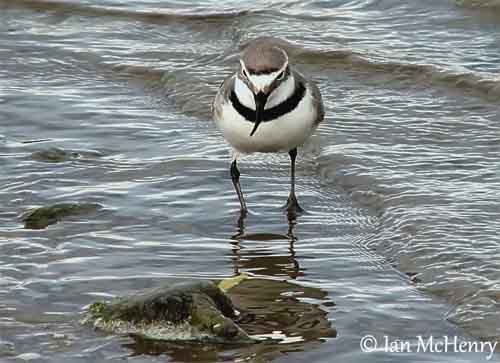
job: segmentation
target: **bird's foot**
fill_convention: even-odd
[[[240,214],[237,220],[237,233],[232,236],[231,238],[235,240],[237,240],[243,237],[245,233],[245,221],[248,212],[247,209],[240,209]]]
[[[287,203],[281,208],[286,211],[287,211],[288,215],[291,216],[296,216],[305,213],[305,211],[299,204],[297,200],[295,195],[290,195],[288,198]]]
[[[238,218],[242,219],[246,218],[248,214],[248,209],[246,207],[242,207],[241,209],[240,207],[240,217]]]

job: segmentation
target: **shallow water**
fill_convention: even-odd
[[[359,341],[364,334],[416,341],[416,335],[497,340],[499,335],[500,194],[500,77],[500,3],[493,1],[255,1],[252,7],[241,1],[126,1],[60,1],[0,0],[0,247],[0,359],[57,362],[120,360],[127,356],[132,361],[304,361],[331,362],[333,358],[349,362],[428,361],[484,361],[486,354],[361,353]],[[229,150],[211,120],[209,104],[223,78],[235,68],[240,43],[262,34],[283,38],[297,45],[288,51],[299,69],[319,82],[326,108],[326,118],[313,140],[299,152],[297,195],[308,213],[290,224],[279,208],[288,194],[289,172],[287,155],[255,155],[241,161],[242,185],[252,214],[239,224],[238,202],[229,178]],[[251,333],[273,336],[275,343],[259,347],[154,345],[127,337],[107,336],[77,324],[84,307],[92,301],[184,279],[215,279],[234,275],[242,271],[271,282],[242,292],[241,300],[259,312],[260,330]],[[104,207],[90,215],[73,217],[42,230],[26,230],[20,217],[31,208],[66,202],[95,203]],[[34,154],[55,147],[69,151],[69,159],[49,163]],[[305,326],[296,320],[302,310],[317,319],[318,325]],[[290,298],[291,311],[276,302]],[[326,333],[331,327],[338,331],[335,338]],[[274,286],[273,281],[287,280],[289,284]]]

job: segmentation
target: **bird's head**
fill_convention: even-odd
[[[284,50],[276,46],[264,43],[250,44],[244,51],[240,60],[240,67],[238,76],[244,83],[252,93],[255,101],[255,123],[250,135],[251,136],[255,133],[259,125],[262,121],[262,117],[268,99],[274,90],[278,88],[280,84],[286,80],[290,74],[290,70],[288,64],[288,56]]]

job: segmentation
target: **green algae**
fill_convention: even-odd
[[[102,317],[102,314],[104,310],[105,312],[106,303],[102,301],[98,301],[90,305],[89,310],[89,311],[93,316],[98,317]]]
[[[226,292],[232,288],[236,286],[245,280],[249,278],[248,274],[242,273],[238,275],[230,278],[225,279],[220,281],[217,286],[223,291]]]
[[[118,298],[109,302],[98,301],[90,305],[83,323],[92,325],[96,328],[113,334],[135,334],[149,339],[173,341],[205,341],[221,343],[255,343],[252,338],[233,321],[237,318],[237,313],[230,298],[215,283],[208,281],[191,282],[162,286],[129,296]]]

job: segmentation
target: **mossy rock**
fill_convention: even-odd
[[[55,163],[68,161],[79,157],[80,155],[79,153],[72,151],[68,151],[58,148],[53,147],[45,150],[36,151],[31,155],[34,160],[46,162],[50,162]]]
[[[111,333],[124,334],[134,334],[151,339],[165,340],[206,341],[221,343],[252,343],[256,341],[249,337],[234,321],[238,314],[228,296],[215,283],[208,281],[199,281],[163,286],[109,302],[96,302],[89,307],[87,316],[84,320],[85,323],[91,323],[94,327]]]
[[[93,213],[101,208],[100,204],[88,203],[61,203],[50,206],[38,208],[30,211],[23,216],[22,219],[24,223],[24,227],[28,229],[41,229],[45,228],[49,225],[54,224],[63,219],[75,216]]]

